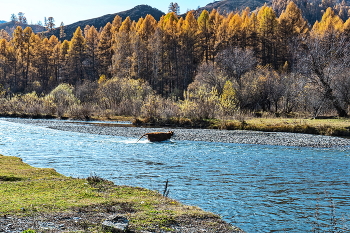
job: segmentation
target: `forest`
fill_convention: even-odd
[[[280,6],[277,1],[272,7],[265,5],[259,9],[252,11],[248,8],[242,11],[225,14],[213,9],[210,13],[205,10],[198,14],[194,11],[189,11],[183,18],[171,11],[158,20],[149,15],[136,21],[116,16],[112,23],[107,23],[102,29],[91,26],[77,29],[70,40],[63,40],[55,36],[47,37],[42,33],[34,33],[30,27],[22,28],[18,25],[11,36],[2,29],[0,37],[0,113],[6,114],[50,115],[60,117],[88,118],[92,116],[129,116],[156,119],[186,118],[191,119],[228,119],[237,117],[242,114],[254,114],[258,116],[265,112],[279,116],[292,116],[296,114],[310,117],[327,116],[348,117],[350,108],[350,23],[348,8],[327,7],[317,21],[317,15],[305,17],[305,12],[312,12],[299,6],[292,1]]]

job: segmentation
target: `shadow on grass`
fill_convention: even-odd
[[[0,181],[11,181],[9,182],[14,181],[19,181],[23,179],[18,177],[12,176],[0,176]]]

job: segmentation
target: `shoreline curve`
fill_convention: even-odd
[[[0,119],[5,121],[23,124],[29,124],[58,130],[92,134],[120,136],[138,139],[142,135],[149,132],[162,131],[166,132],[170,130],[175,132],[175,134],[172,138],[172,140],[201,141],[224,143],[247,144],[269,145],[276,146],[301,147],[326,148],[338,147],[349,148],[350,146],[350,139],[338,137],[320,135],[280,132],[266,132],[258,131],[236,130],[202,129],[175,128],[159,127],[131,127],[114,124],[107,122],[101,122],[97,123],[86,121],[60,120],[32,119],[12,118],[0,118]]]

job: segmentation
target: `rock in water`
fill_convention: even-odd
[[[122,216],[118,215],[112,215],[102,223],[103,228],[114,233],[125,232],[127,231],[129,223],[128,219]]]

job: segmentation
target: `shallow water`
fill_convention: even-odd
[[[174,141],[159,143],[149,143],[145,139],[136,144],[137,138],[98,135],[59,131],[43,127],[8,122],[0,120],[0,154],[21,157],[24,162],[36,167],[50,167],[67,176],[80,177],[87,177],[92,174],[108,179],[119,185],[139,186],[163,192],[165,181],[169,179],[170,189],[169,196],[186,204],[199,206],[204,209],[221,215],[223,219],[249,232],[303,232],[340,230],[341,227],[350,230],[350,215],[350,152],[345,149],[323,149],[218,143],[183,141]],[[331,220],[333,215],[336,221]]]

